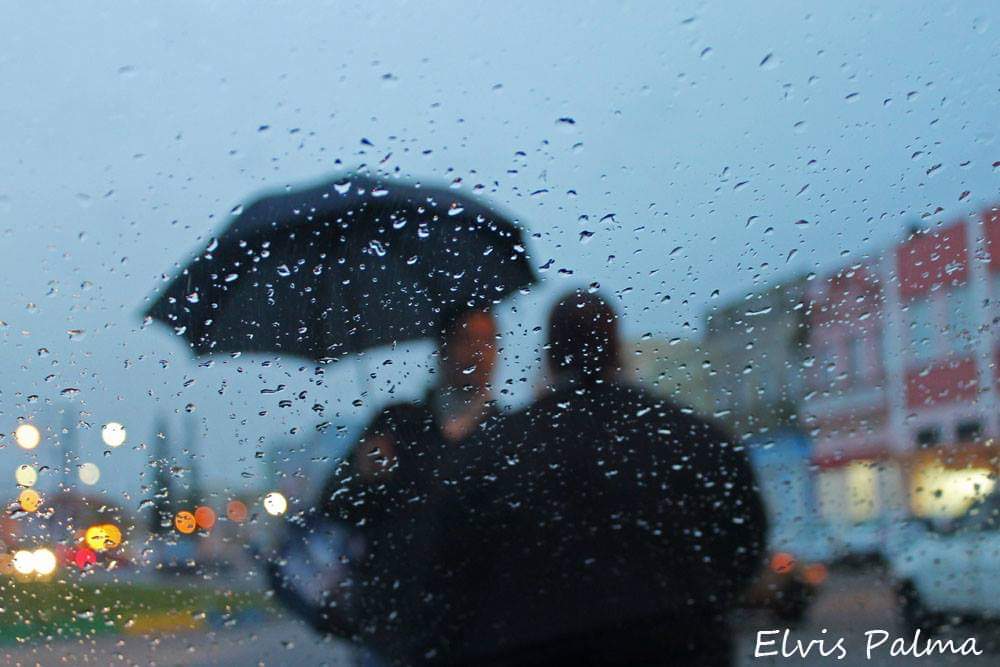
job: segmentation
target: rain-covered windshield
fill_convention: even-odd
[[[1000,433],[1000,5],[989,0],[843,2],[454,2],[102,3],[62,1],[3,5],[0,76],[0,664],[481,666],[568,665],[997,664],[1000,549],[997,438]]]

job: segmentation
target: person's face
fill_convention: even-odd
[[[491,379],[497,361],[496,340],[497,333],[495,321],[490,314],[476,312],[466,316],[446,343],[442,365],[445,380],[449,386],[458,387],[470,386],[475,389],[485,388]]]

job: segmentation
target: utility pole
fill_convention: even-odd
[[[189,480],[187,494],[188,510],[192,511],[204,501],[199,472],[199,464],[197,458],[197,454],[200,448],[196,418],[192,416],[187,418],[185,422],[186,433],[185,437],[189,462]]]
[[[151,534],[159,535],[169,531],[173,518],[173,514],[171,510],[172,500],[172,488],[170,473],[170,457],[168,423],[160,413],[155,420],[152,438],[153,444],[153,456],[150,463],[155,471],[153,486],[153,506],[149,529]]]
[[[61,456],[61,463],[60,467],[62,492],[67,493],[73,489],[73,477],[72,472],[75,468],[78,457],[78,434],[77,429],[78,413],[70,406],[65,406],[62,411]]]

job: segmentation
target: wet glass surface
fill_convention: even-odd
[[[998,503],[1000,218],[997,6],[989,2],[733,6],[729,3],[594,5],[335,4],[307,2],[241,7],[220,3],[155,6],[63,3],[5,8],[0,115],[0,475],[7,475],[0,527],[0,654],[8,664],[581,664],[581,655],[600,664],[994,664],[1000,616]]]

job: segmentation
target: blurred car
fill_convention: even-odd
[[[836,561],[842,564],[854,566],[884,563],[883,542],[885,526],[875,521],[865,521],[856,523],[843,525],[835,530],[836,538],[840,545],[838,557]]]
[[[771,554],[765,567],[752,585],[744,595],[741,607],[768,610],[781,620],[790,624],[796,624],[802,621],[820,586],[826,581],[828,574],[827,566],[820,562],[801,561],[793,554],[783,551],[778,551]]]
[[[933,632],[951,618],[968,620],[1000,618],[1000,580],[996,576],[996,565],[1000,560],[1000,493],[995,493],[973,505],[966,513],[950,524],[915,532],[907,543],[889,555],[891,571],[901,598],[904,620],[911,630],[919,629],[926,633]]]
[[[924,538],[929,531],[934,530],[931,522],[924,519],[910,518],[900,520],[892,523],[883,531],[882,544],[882,554],[887,562],[891,563],[896,556],[912,547],[915,542]]]
[[[198,568],[197,555],[197,543],[191,539],[175,539],[171,538],[157,541],[154,546],[151,563],[157,571],[167,574],[191,574],[196,572]]]

